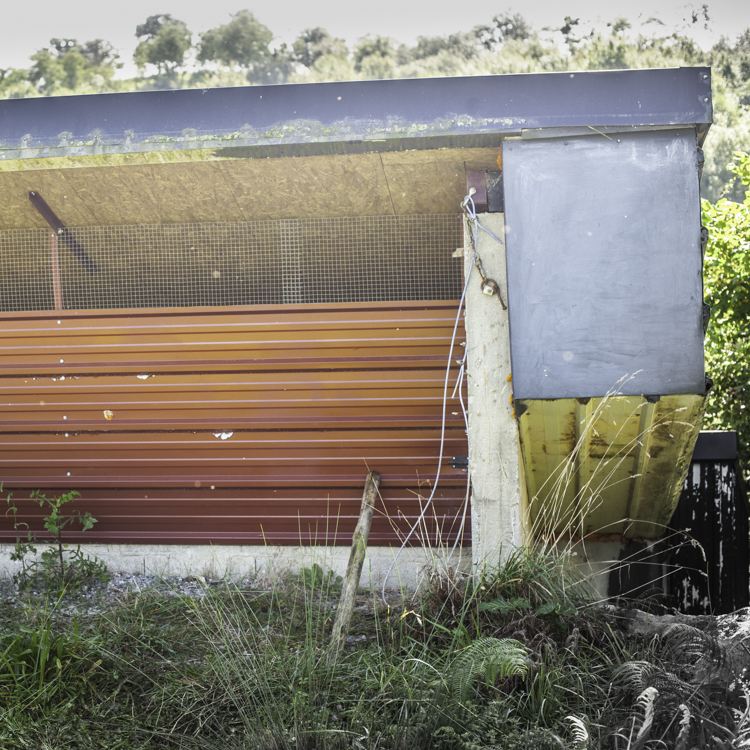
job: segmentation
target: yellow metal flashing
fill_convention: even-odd
[[[641,397],[611,396],[587,400],[569,399],[524,401],[519,422],[523,467],[529,495],[529,523],[533,535],[540,537],[563,535],[586,538],[614,535],[649,538],[660,537],[677,504],[703,417],[705,395],[665,395],[655,402]]]

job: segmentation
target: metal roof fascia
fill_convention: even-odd
[[[168,150],[243,148],[237,156],[278,156],[358,150],[395,150],[473,145],[532,128],[598,126],[697,125],[702,131],[712,120],[710,67],[681,68],[360,81],[138,92],[0,100],[0,160]]]

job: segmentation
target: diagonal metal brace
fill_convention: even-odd
[[[57,232],[58,236],[76,258],[84,267],[91,276],[99,270],[96,264],[72,235],[42,197],[37,191],[29,191],[28,196],[30,201],[34,207],[51,227]]]

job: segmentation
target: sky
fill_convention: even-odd
[[[655,15],[666,24],[666,31],[691,29],[691,34],[705,48],[724,35],[733,40],[750,25],[750,0],[708,0],[708,30],[702,17],[698,24],[691,23],[692,11],[700,11],[704,3],[673,0],[534,0],[519,1],[466,0],[378,0],[377,4],[343,0],[275,0],[261,4],[246,0],[134,0],[115,2],[109,0],[36,0],[31,6],[19,0],[0,0],[3,21],[0,31],[0,68],[29,67],[29,56],[49,43],[50,38],[77,38],[80,42],[102,37],[115,47],[126,65],[119,77],[137,73],[131,57],[136,44],[135,27],[150,15],[168,13],[184,21],[195,35],[227,22],[239,10],[248,9],[277,36],[277,42],[291,43],[302,29],[320,26],[351,44],[368,33],[388,36],[412,45],[418,36],[442,35],[469,30],[478,24],[490,22],[493,16],[504,11],[519,12],[536,28],[561,26],[566,15],[603,26],[618,17],[625,17],[636,26]]]

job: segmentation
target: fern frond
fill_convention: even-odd
[[[658,692],[673,696],[674,703],[688,701],[690,697],[695,695],[695,687],[658,664],[641,660],[622,663],[614,672],[612,678],[612,685],[615,690],[631,694],[642,694],[649,687],[655,688]]]
[[[649,679],[656,669],[655,665],[650,662],[642,660],[626,661],[614,671],[612,678],[612,683],[615,688],[624,690],[631,693],[639,692],[640,694],[648,685]]]
[[[577,748],[587,748],[589,741],[589,734],[586,725],[582,719],[573,715],[569,715],[564,718],[571,724],[571,733]]]
[[[631,750],[642,750],[644,747],[649,737],[653,723],[655,710],[654,705],[655,701],[659,694],[657,689],[653,687],[648,687],[639,695],[636,701],[638,707],[642,709],[643,713],[643,719]]]
[[[745,702],[744,710],[734,708],[733,710],[735,721],[735,738],[737,742],[734,747],[741,748],[750,748],[750,689],[747,685],[742,684],[743,697]]]
[[[680,704],[678,710],[682,712],[682,717],[679,723],[680,728],[675,745],[675,750],[687,750],[689,740],[691,719],[692,717],[689,708],[684,704]]]
[[[709,634],[695,627],[682,623],[676,623],[669,626],[662,635],[662,641],[664,645],[663,655],[675,662],[697,668],[704,666],[720,667],[724,660],[724,653],[717,639]]]
[[[457,657],[452,666],[453,672],[451,682],[453,692],[461,701],[465,701],[469,694],[473,681],[478,677],[482,677],[487,684],[491,684],[498,678],[502,679],[509,676],[525,676],[528,671],[528,649],[518,641],[513,639],[500,639],[489,637],[484,637],[475,641]]]

